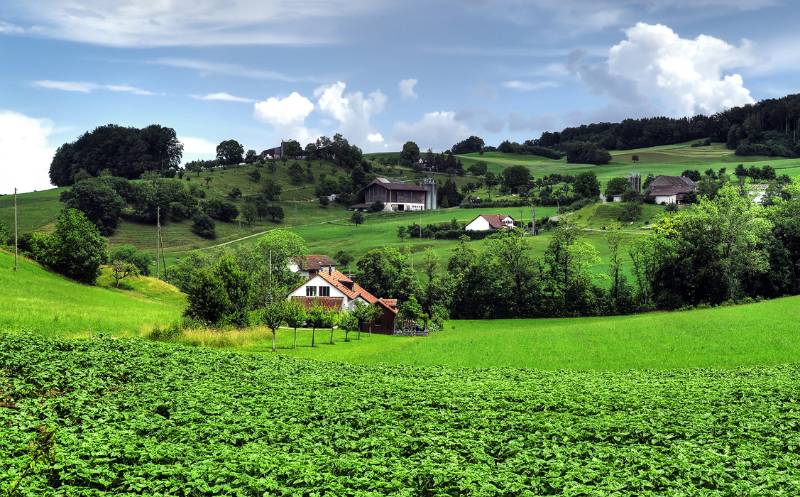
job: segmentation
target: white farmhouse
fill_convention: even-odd
[[[514,228],[514,219],[510,216],[499,214],[482,214],[478,216],[465,226],[465,231],[485,231]]]

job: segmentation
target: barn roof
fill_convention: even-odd
[[[481,214],[474,219],[481,218],[486,220],[489,224],[491,228],[496,229],[501,229],[507,226],[501,221],[506,218],[514,219],[510,216],[503,214]]]
[[[694,191],[696,187],[695,183],[689,178],[681,176],[658,176],[648,186],[646,194],[649,196],[669,196],[690,193]]]
[[[377,178],[365,187],[366,188],[376,185],[384,188],[389,190],[400,191],[411,191],[426,192],[425,187],[419,185],[396,182],[390,180],[385,178],[381,177]]]

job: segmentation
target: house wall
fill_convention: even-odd
[[[465,231],[487,231],[491,229],[488,221],[484,218],[479,216],[474,220],[465,226]]]
[[[676,195],[662,196],[657,196],[659,195],[655,196],[655,204],[659,205],[664,204],[673,204],[677,203],[677,200]]]
[[[294,296],[301,297],[307,297],[306,288],[309,286],[317,287],[316,296],[319,296],[319,287],[329,287],[329,297],[338,297],[343,298],[343,306],[349,308],[350,302],[347,296],[345,295],[322,278],[318,276],[315,276],[289,294],[289,298]]]

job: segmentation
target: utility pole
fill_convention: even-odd
[[[536,226],[535,209],[535,205],[533,201],[531,203],[531,211],[532,209],[531,216],[531,222],[532,226],[531,231],[532,236],[536,236]]]
[[[160,220],[160,206],[157,206],[157,229],[156,252],[156,258],[157,266],[156,279],[160,278],[160,263],[161,265],[160,252],[161,231]]]
[[[18,271],[18,223],[17,200],[17,187],[14,190],[14,246],[15,250],[14,255],[14,272]]]

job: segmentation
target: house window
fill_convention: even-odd
[[[319,296],[322,297],[329,297],[330,295],[330,287],[326,286],[320,286],[319,289]]]
[[[315,297],[317,293],[317,287],[315,286],[307,286],[306,289],[306,296],[309,297]]]

